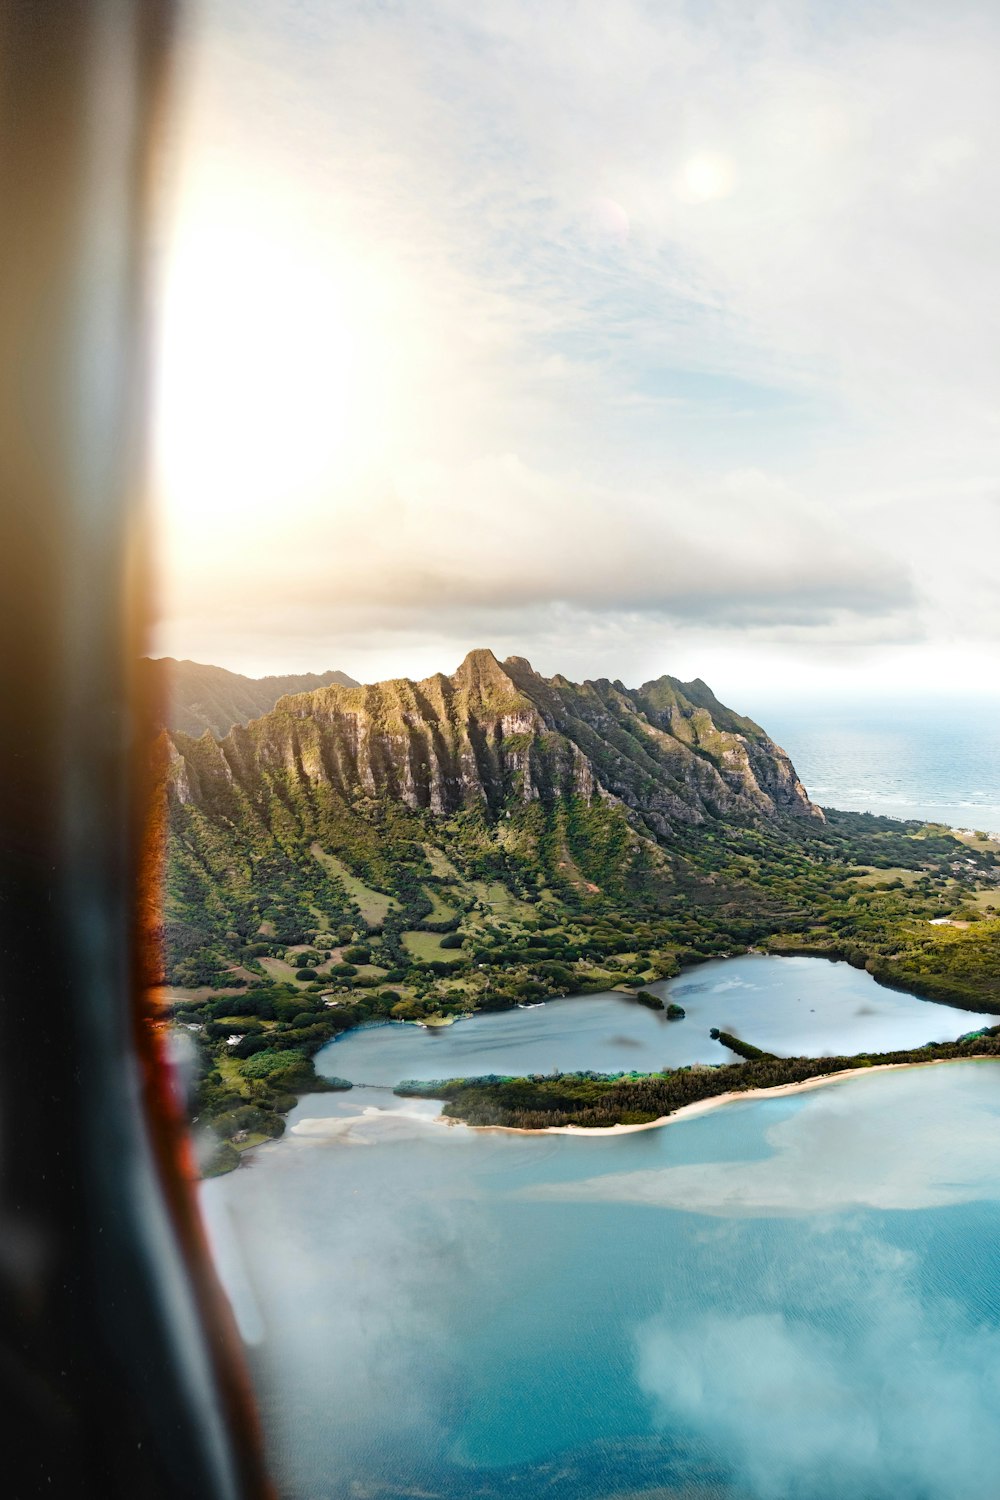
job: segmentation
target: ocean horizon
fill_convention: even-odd
[[[842,701],[756,702],[751,710],[744,708],[790,756],[811,798],[821,806],[945,824],[952,827],[1000,834],[1000,699],[945,699],[929,696],[923,699]]]

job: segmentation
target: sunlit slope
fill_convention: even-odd
[[[921,987],[975,1008],[978,979],[961,971],[967,944],[950,951],[929,918],[960,906],[968,887],[988,903],[997,859],[994,850],[970,851],[947,834],[855,815],[822,813],[810,803],[788,758],[759,725],[721,705],[704,683],[663,678],[632,691],[620,683],[543,678],[525,661],[475,651],[453,675],[349,687],[334,685],[280,699],[273,711],[217,739],[176,733],[164,739],[165,788],[170,828],[166,912],[166,976],[177,985],[303,981],[356,1006],[363,991],[394,985],[394,1003],[464,1007],[617,983],[647,983],[693,957],[771,941],[850,956],[892,979],[907,956]],[[342,947],[368,943],[370,960],[343,968]],[[990,969],[977,955],[974,975]]]
[[[280,700],[273,713],[233,733],[216,749],[176,740],[178,791],[197,800],[196,786],[214,773],[246,782],[283,771],[306,787],[327,788],[342,796],[385,796],[410,808],[445,814],[476,806],[493,815],[511,803],[551,802],[574,794],[588,801],[620,802],[633,826],[642,833],[669,835],[672,828],[722,818],[750,821],[786,814],[819,819],[787,757],[756,724],[725,709],[702,683],[684,684],[665,677],[634,692],[606,680],[576,685],[561,677],[544,679],[519,657],[500,664],[489,651],[475,651],[450,678],[440,674],[418,683],[403,679],[362,687],[331,686]]]

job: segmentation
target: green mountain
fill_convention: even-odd
[[[788,758],[759,725],[722,705],[703,682],[663,677],[632,691],[618,682],[543,678],[519,657],[500,662],[488,651],[473,651],[453,675],[362,686],[331,684],[280,698],[271,711],[219,738],[173,731],[159,737],[167,858],[162,945],[173,1010],[196,1028],[203,1066],[198,1110],[230,1153],[281,1127],[280,1114],[297,1092],[317,1086],[311,1055],[340,1030],[378,1017],[441,1022],[475,1009],[500,1008],[552,995],[621,988],[632,993],[705,957],[759,947],[847,958],[894,985],[971,1009],[1000,1011],[1000,845],[959,839],[945,829],[817,808],[810,802]]]
[[[789,825],[824,826],[823,814],[810,803],[787,756],[758,725],[724,707],[701,681],[685,684],[666,676],[635,691],[605,680],[576,685],[559,676],[545,679],[518,657],[500,664],[490,651],[473,651],[453,675],[347,687],[336,683],[280,699],[271,712],[216,739],[171,732],[166,745],[170,848],[166,930],[168,976],[178,984],[213,981],[242,960],[248,981],[266,959],[264,969],[281,975],[284,949],[342,929],[364,936],[377,933],[390,971],[409,970],[419,944],[404,944],[399,934],[431,924],[458,927],[461,912],[514,902],[524,918],[533,906],[630,905],[660,913],[681,901],[684,883],[700,883],[710,904],[741,901],[741,881],[713,890],[704,864],[715,861],[712,839],[698,831],[766,828],[787,841]],[[485,895],[484,884],[495,883],[503,894]]]
[[[510,803],[552,802],[573,796],[621,806],[638,833],[669,838],[672,828],[717,819],[751,820],[786,815],[823,819],[810,802],[787,756],[758,725],[722,706],[703,682],[684,683],[666,676],[633,691],[606,680],[575,685],[563,677],[543,678],[521,657],[501,663],[487,650],[472,651],[452,677],[439,674],[416,684],[404,678],[365,687],[334,685],[282,698],[264,719],[233,731],[218,747],[175,738],[177,796],[197,804],[220,779],[247,793],[261,776],[273,786],[283,778],[303,796],[315,790],[348,798],[360,794],[397,800],[409,808],[447,816],[474,805],[494,816]]]
[[[242,724],[269,712],[284,694],[307,692],[334,682],[350,688],[357,685],[347,674],[336,671],[251,678],[218,667],[185,660],[143,658],[140,663],[142,691],[154,705],[155,721],[169,729],[200,736],[206,730],[218,737],[224,736],[237,724]]]

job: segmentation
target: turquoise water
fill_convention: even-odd
[[[650,1492],[659,1500],[994,1500],[1000,1447],[1000,1064],[980,1061],[869,1075],[795,1095],[735,1102],[655,1130],[593,1138],[474,1131],[437,1124],[433,1102],[399,1100],[377,1088],[302,1099],[285,1140],[258,1149],[235,1174],[202,1184],[202,1200],[221,1269],[250,1348],[281,1493],[307,1500],[422,1495],[447,1500],[608,1500]],[[839,972],[813,960],[808,978],[816,1002]],[[422,1032],[393,1028],[359,1035],[373,1049]],[[564,1053],[576,1037],[576,1022],[547,1039]],[[620,1021],[644,1029],[649,1017],[633,1006]],[[527,1024],[541,1012],[499,1018]],[[578,1016],[566,1001],[550,1015]]]
[[[751,955],[709,962],[650,989],[685,1008],[685,1020],[673,1021],[618,994],[569,998],[522,1010],[480,1015],[445,1028],[430,1029],[399,1023],[348,1033],[316,1054],[317,1071],[367,1084],[395,1084],[403,1080],[578,1070],[649,1071],[701,1062],[733,1062],[735,1056],[709,1035],[713,1026],[779,1055],[831,1055],[910,1048],[932,1041],[952,1040],[976,1027],[997,1024],[996,1016],[961,1011],[880,987],[865,971],[813,959]]]
[[[1000,832],[1000,699],[947,700],[935,692],[918,701],[882,704],[837,702],[755,703],[751,713],[787,751],[812,798],[824,806],[939,822],[958,827]]]

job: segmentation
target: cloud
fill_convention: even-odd
[[[819,671],[825,650],[910,644],[911,654],[997,640],[1000,614],[986,559],[1000,541],[999,371],[985,309],[995,302],[1000,211],[997,155],[999,20],[981,6],[848,8],[823,19],[781,2],[751,14],[731,5],[646,7],[630,0],[532,6],[517,0],[471,14],[452,0],[389,7],[215,3],[199,12],[180,136],[175,252],[201,276],[197,316],[168,363],[169,434],[183,461],[164,478],[164,649],[249,656],[254,612],[274,641],[321,639],[331,661],[369,620],[412,658],[413,633],[472,644],[481,620],[534,656],[531,629],[572,657],[583,618],[598,659],[588,671],[638,676],[654,625],[689,633],[693,649],[813,646]]]
[[[636,1331],[637,1376],[665,1432],[694,1431],[732,1466],[739,1491],[758,1500],[787,1500],[806,1495],[819,1500],[894,1500],[903,1495],[949,1496],[951,1500],[987,1500],[994,1494],[1000,1443],[994,1419],[1000,1394],[1000,1332],[978,1324],[962,1307],[929,1285],[924,1254],[903,1250],[856,1224],[801,1236],[769,1238],[767,1260],[759,1265],[747,1241],[720,1244],[756,1281],[718,1289],[723,1307],[699,1312],[672,1303]]]
[[[394,1464],[420,1467],[438,1442],[442,1415],[455,1400],[454,1354],[448,1319],[456,1286],[467,1285],[481,1263],[497,1255],[496,1233],[472,1204],[457,1210],[445,1193],[430,1191],[429,1182],[449,1181],[449,1166],[462,1178],[451,1148],[460,1132],[443,1133],[442,1151],[424,1171],[402,1175],[388,1194],[384,1174],[371,1168],[369,1149],[421,1151],[416,1139],[430,1128],[420,1122],[421,1109],[369,1110],[358,1117],[359,1104],[313,1096],[308,1131],[286,1137],[277,1156],[262,1155],[244,1183],[224,1178],[207,1185],[201,1200],[214,1252],[242,1332],[255,1346],[255,1378],[260,1382],[269,1443],[286,1483],[302,1494],[349,1492],[352,1478],[373,1468],[391,1472]],[[335,1184],[337,1208],[330,1207],[315,1185],[326,1180]],[[341,1114],[347,1122],[347,1140],[335,1133]],[[317,1170],[323,1154],[330,1177]]]
[[[332,623],[338,614],[395,620],[399,629],[428,611],[468,632],[473,617],[557,606],[590,612],[739,626],[823,626],[853,618],[880,620],[913,607],[913,588],[904,566],[876,548],[855,546],[799,496],[755,471],[725,475],[693,496],[629,494],[535,470],[508,453],[451,468],[439,464],[397,476],[392,489],[375,493],[363,508],[312,512],[304,523],[289,525],[281,513],[263,518],[264,539],[252,525],[230,545],[227,569],[220,575],[212,553],[191,559],[186,589],[195,599],[208,587],[217,612],[247,602],[257,612],[268,595]]]

